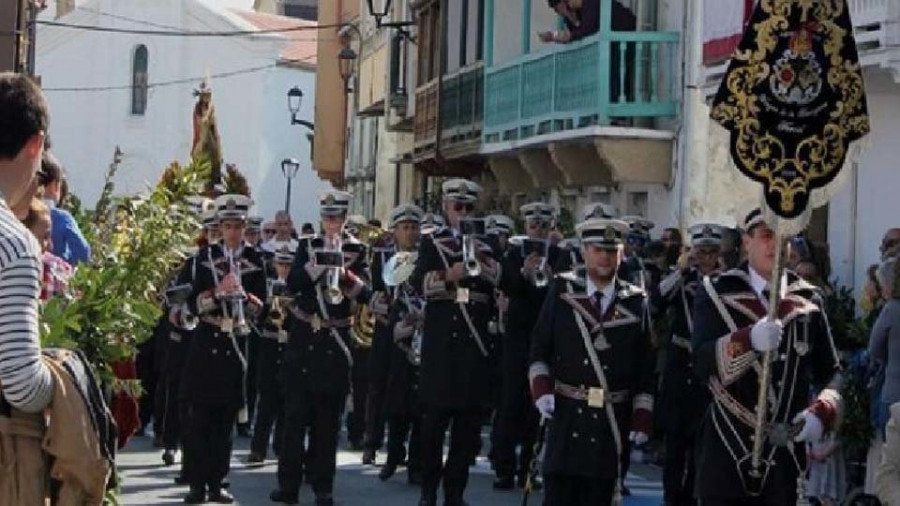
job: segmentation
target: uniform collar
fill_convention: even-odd
[[[603,290],[599,290],[590,277],[591,276],[585,276],[586,284],[586,292],[589,297],[593,298],[594,294],[599,291],[601,292],[604,301],[611,301],[615,292],[616,281],[614,280],[605,286]]]
[[[763,291],[769,287],[769,281],[752,268],[748,263],[748,269],[750,285],[754,292],[759,298],[764,299]],[[782,276],[779,298],[783,298],[787,291],[787,276]]]

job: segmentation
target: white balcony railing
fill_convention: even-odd
[[[848,0],[847,4],[849,8],[852,21],[855,28],[858,49],[861,55],[888,48],[887,35],[892,16],[891,10],[898,10],[889,4],[898,0]]]

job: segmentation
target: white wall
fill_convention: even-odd
[[[90,207],[101,191],[103,177],[117,144],[125,156],[115,180],[117,193],[137,192],[156,182],[163,169],[172,161],[188,163],[192,137],[193,91],[203,80],[150,89],[146,116],[132,116],[130,89],[92,92],[51,91],[61,87],[130,86],[132,53],[137,44],[145,44],[149,52],[149,82],[155,83],[249,69],[274,64],[284,42],[276,36],[256,39],[186,38],[80,32],[49,27],[40,29],[37,64],[51,107],[51,133],[55,151],[68,169],[72,190]],[[304,162],[293,193],[295,220],[306,219],[309,214],[300,203],[309,201],[324,185],[309,177],[309,147],[302,128],[290,126],[286,93],[291,86],[298,83],[306,95],[301,116],[311,121],[315,86],[311,73],[287,68],[275,68],[211,80],[225,163],[234,163],[249,180],[258,212],[269,218],[284,205],[284,187],[279,164],[282,158],[294,156]],[[193,1],[161,0],[150,2],[135,0],[100,0],[87,6],[101,11],[190,30],[235,30],[234,15],[215,13]],[[77,10],[64,21],[130,28],[142,26]]]
[[[853,286],[858,294],[864,283],[866,267],[879,261],[878,249],[883,235],[887,229],[900,226],[900,200],[897,193],[900,188],[900,171],[897,164],[900,159],[900,145],[897,141],[900,128],[900,84],[896,83],[887,72],[879,70],[867,70],[865,75],[872,132],[858,144],[862,151],[856,160],[858,170],[856,184],[852,181],[843,185],[832,199],[829,211],[829,240],[835,273],[844,285]]]

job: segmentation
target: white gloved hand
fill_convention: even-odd
[[[812,442],[819,441],[822,437],[824,433],[824,426],[822,421],[814,414],[808,410],[803,410],[794,417],[792,423],[796,424],[801,423],[803,424],[801,431],[793,438],[797,442]]]
[[[781,342],[783,330],[783,323],[779,320],[770,320],[767,316],[757,322],[752,328],[750,334],[751,344],[754,350],[761,352],[769,352],[778,349]]]
[[[641,446],[645,444],[649,441],[649,435],[643,432],[631,431],[629,436],[629,440],[636,446]]]
[[[543,418],[551,419],[555,409],[555,398],[553,394],[544,394],[535,401],[535,406],[538,410]]]

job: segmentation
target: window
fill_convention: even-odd
[[[139,45],[135,50],[133,59],[132,78],[132,115],[141,116],[145,115],[147,106],[148,88],[148,51],[145,45]]]

